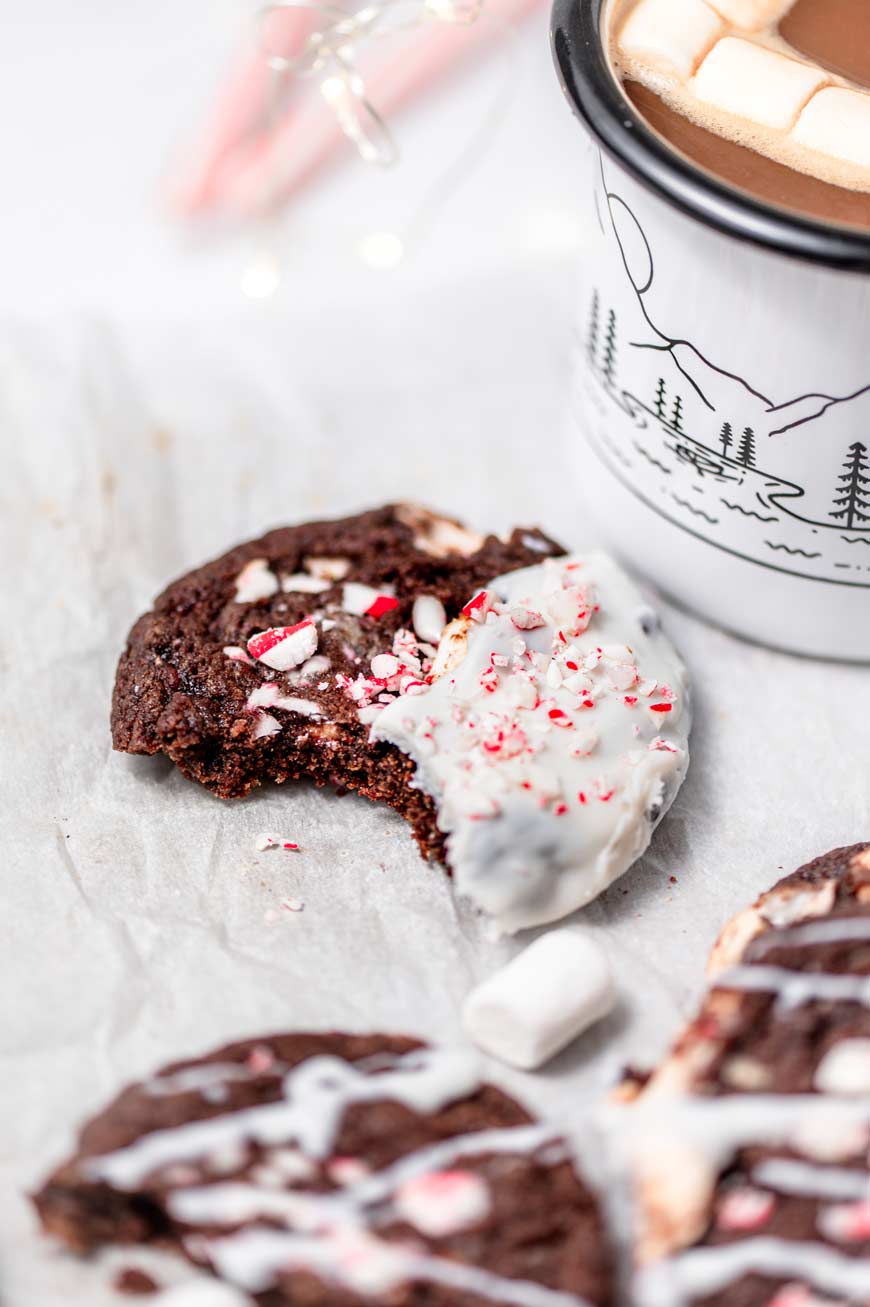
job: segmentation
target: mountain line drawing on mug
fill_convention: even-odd
[[[870,588],[870,384],[844,396],[817,391],[775,401],[745,378],[716,365],[690,341],[667,331],[650,310],[648,297],[657,275],[653,252],[639,219],[624,199],[606,186],[603,159],[600,166],[601,190],[595,195],[598,223],[617,272],[608,284],[592,286],[582,344],[587,365],[579,375],[585,398],[602,420],[586,424],[594,451],[628,491],[674,525],[716,547],[765,568],[836,585]],[[789,474],[793,465],[806,466],[807,459],[795,456],[795,444],[806,450],[809,441],[818,476],[811,485],[798,485]],[[622,412],[630,424],[612,422],[614,407]]]

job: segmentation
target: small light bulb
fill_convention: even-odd
[[[403,241],[397,234],[387,231],[376,231],[365,234],[358,243],[358,252],[362,261],[371,268],[379,270],[387,270],[395,268],[404,260],[405,248]]]
[[[332,76],[324,79],[321,83],[321,93],[328,103],[332,104],[336,104],[342,99],[346,97],[346,86],[345,81],[341,78],[336,76]]]

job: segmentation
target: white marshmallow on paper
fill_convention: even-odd
[[[481,1050],[523,1070],[541,1065],[614,1007],[615,991],[608,959],[586,930],[573,925],[546,932],[498,972],[486,979],[467,997],[463,1010],[463,1023],[467,1034]]]
[[[829,87],[818,92],[804,108],[792,133],[793,139],[801,145],[862,167],[870,167],[870,95],[846,88]]]
[[[754,123],[768,127],[787,130],[793,126],[807,101],[828,79],[825,72],[755,43],[736,37],[726,37],[716,43],[701,65],[692,82],[692,89],[698,100]]]
[[[684,78],[689,78],[724,29],[723,22],[704,0],[641,0],[627,19],[619,35],[619,49],[624,56],[671,70]]]
[[[734,26],[742,30],[755,31],[771,27],[779,21],[794,4],[794,0],[708,0],[712,7],[725,19]]]

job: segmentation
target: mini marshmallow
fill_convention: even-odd
[[[716,43],[701,65],[692,82],[692,89],[698,100],[757,124],[783,130],[791,128],[809,99],[828,79],[825,72],[750,41],[735,37],[726,37]]]
[[[667,69],[686,79],[690,76],[724,30],[723,22],[704,0],[640,0],[627,19],[620,33],[618,44],[621,55]]]
[[[593,1023],[607,1014],[615,1003],[615,991],[607,958],[588,932],[574,925],[546,932],[502,969],[482,982],[467,998],[463,1010],[463,1024],[468,1035],[483,1051],[521,1069],[533,1069],[549,1059]]]
[[[709,4],[726,20],[735,27],[747,31],[756,31],[774,26],[794,4],[794,0],[708,0]]]
[[[818,92],[804,108],[792,132],[792,138],[799,144],[862,167],[870,167],[870,95],[846,88],[828,87]]]

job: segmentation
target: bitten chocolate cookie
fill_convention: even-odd
[[[566,556],[538,531],[516,530],[507,542],[472,536],[456,524],[404,505],[345,520],[281,530],[239,549],[174,584],[135,626],[118,670],[113,718],[115,746],[133,752],[166,752],[184,772],[227,798],[262,782],[302,776],[339,783],[395,807],[411,824],[423,852],[448,862],[459,890],[509,932],[558,919],[591,899],[639,858],[686,772],[689,722],[685,669],[634,584],[606,555]]]
[[[118,668],[111,715],[114,748],[134,754],[164,753],[187,775],[224,798],[241,796],[262,783],[305,777],[319,784],[335,783],[392,806],[409,821],[425,856],[444,855],[432,798],[408,785],[414,766],[400,751],[385,743],[369,743],[369,730],[377,709],[426,676],[443,630],[481,585],[498,575],[563,551],[536,529],[516,529],[507,540],[477,535],[452,521],[411,505],[396,505],[347,518],[279,529],[234,549],[170,585],[132,629]]]
[[[132,1086],[83,1129],[77,1154],[54,1173],[34,1199],[45,1230],[81,1253],[109,1242],[155,1242],[174,1247],[267,1306],[352,1307],[373,1302],[419,1307],[496,1304],[520,1307],[577,1307],[611,1302],[610,1261],[596,1202],[578,1177],[565,1142],[552,1127],[536,1123],[516,1101],[479,1079],[475,1058],[466,1051],[427,1047],[403,1036],[329,1034],[287,1034],[230,1045],[198,1060],[171,1065],[148,1081]]]
[[[629,1112],[631,1156],[643,1222],[638,1300],[645,1307],[868,1307],[870,1296],[870,843],[832,851],[785,878],[728,926],[711,955],[712,986],[699,1015],[681,1037],[669,1057],[643,1087]]]

